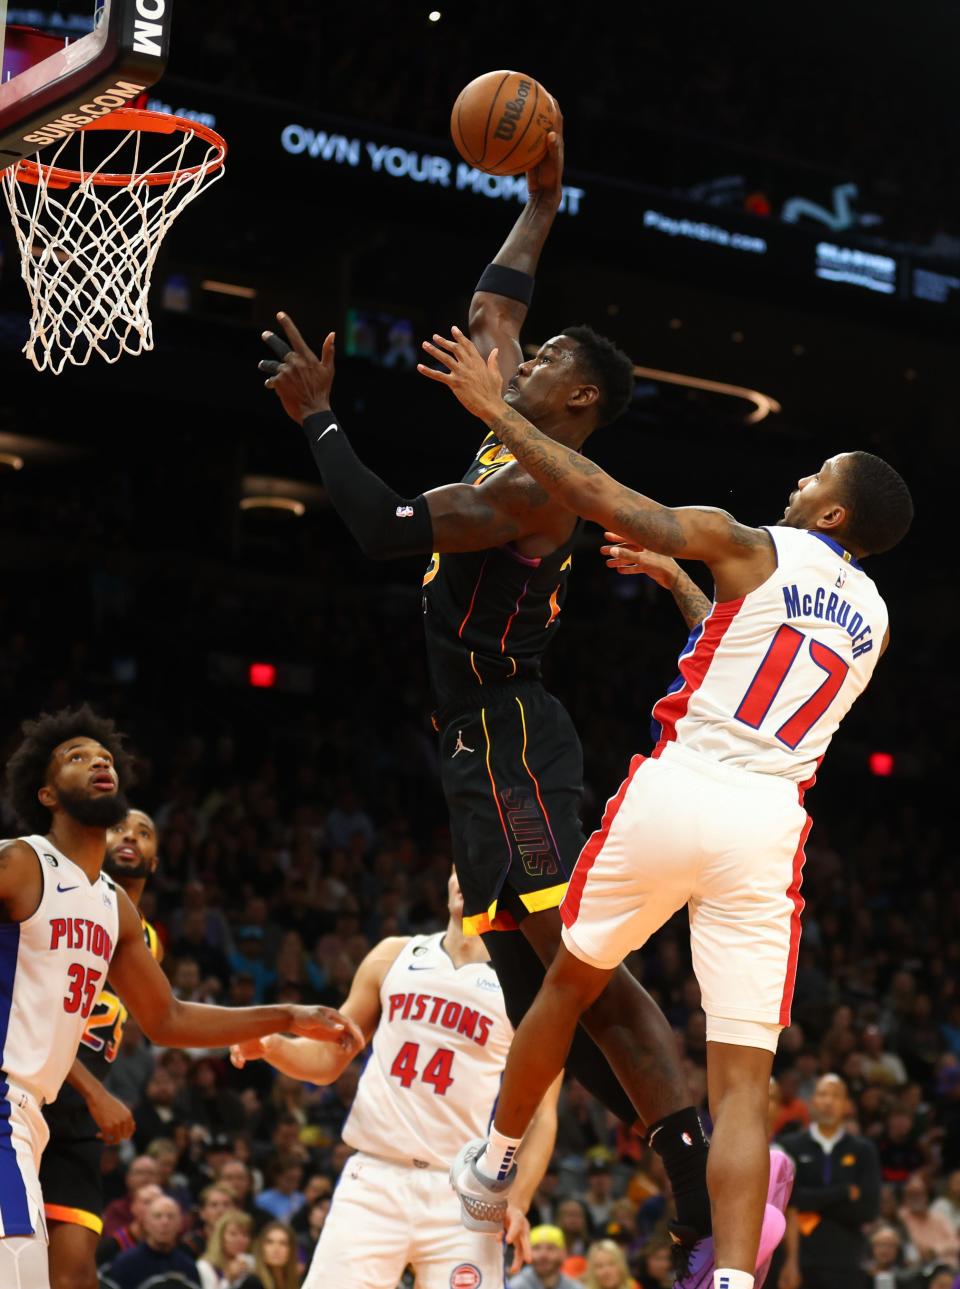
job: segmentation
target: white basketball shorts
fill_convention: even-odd
[[[5,1289],[49,1289],[47,1249],[47,1234],[39,1175],[40,1157],[50,1134],[38,1103],[30,1093],[9,1083],[0,1073],[0,1284]]]
[[[359,1152],[349,1159],[338,1182],[333,1201],[302,1289],[395,1289],[408,1263],[415,1269],[417,1289],[503,1289],[504,1248],[499,1236],[468,1231],[461,1225],[459,1201],[452,1190],[446,1171],[392,1162]]]
[[[671,742],[658,758],[635,757],[620,791],[608,803],[601,828],[588,841],[577,862],[561,909],[564,943],[581,961],[609,970],[642,945],[684,904],[688,905],[693,963],[708,1023],[719,1040],[724,1020],[788,1026],[800,937],[802,867],[810,822],[793,781],[714,763]]]

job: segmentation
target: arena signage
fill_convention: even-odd
[[[497,176],[484,173],[462,162],[455,162],[443,155],[423,152],[405,147],[355,136],[349,136],[291,123],[284,126],[280,136],[281,146],[286,153],[339,166],[364,169],[373,173],[420,184],[473,193],[491,199],[526,201],[528,193],[525,176]],[[587,192],[583,188],[564,185],[560,211],[574,217],[580,212]]]

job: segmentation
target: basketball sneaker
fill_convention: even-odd
[[[674,1289],[713,1289],[713,1273],[716,1268],[713,1235],[698,1239],[697,1233],[691,1228],[670,1223],[669,1232],[673,1247],[674,1267],[677,1273]],[[783,1212],[770,1204],[766,1204],[757,1258],[757,1268],[764,1268],[784,1235],[786,1222]]]
[[[770,1153],[770,1179],[768,1190],[767,1203],[785,1213],[792,1192],[796,1171],[795,1164],[791,1157],[781,1150],[773,1148]],[[758,1264],[755,1281],[755,1289],[762,1289],[770,1269],[771,1257]]]
[[[462,1223],[467,1229],[480,1232],[498,1233],[502,1231],[506,1214],[508,1193],[517,1175],[517,1165],[513,1164],[504,1180],[490,1179],[476,1166],[487,1146],[486,1139],[475,1139],[464,1146],[456,1156],[450,1170],[450,1182],[460,1201]]]

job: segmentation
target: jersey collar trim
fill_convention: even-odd
[[[832,538],[825,534],[814,530],[807,530],[810,535],[822,541],[854,568],[862,572],[861,566],[855,558],[842,545]]]

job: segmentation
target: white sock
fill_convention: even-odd
[[[714,1289],[754,1289],[755,1279],[753,1274],[733,1269],[717,1269],[714,1273]]]
[[[477,1162],[478,1170],[487,1177],[494,1180],[502,1180],[506,1178],[522,1140],[505,1136],[498,1132],[495,1127],[491,1127],[486,1150]]]

